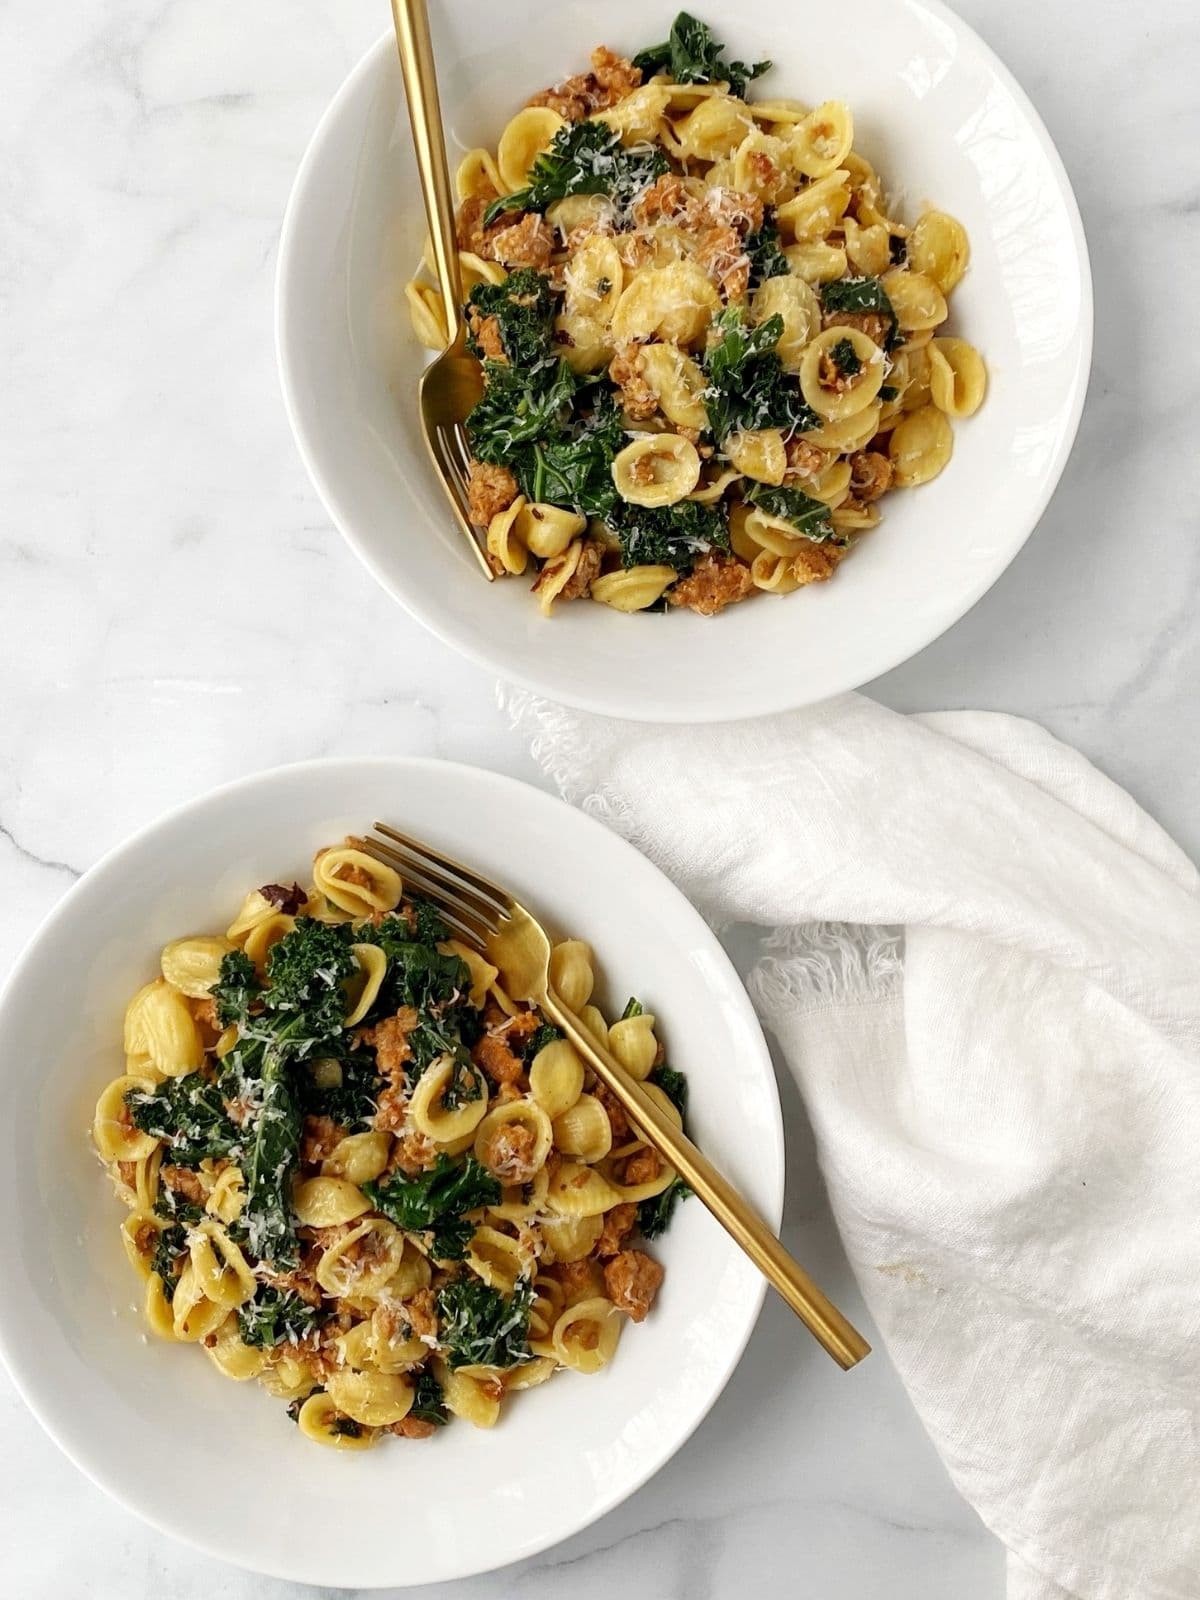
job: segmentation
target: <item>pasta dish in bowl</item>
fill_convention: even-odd
[[[530,1555],[575,1532],[633,1492],[684,1443],[724,1387],[752,1331],[765,1291],[760,1273],[611,1111],[574,1056],[520,1005],[509,1016],[501,977],[455,950],[425,906],[337,841],[383,815],[520,889],[554,928],[588,935],[559,945],[555,977],[654,1095],[685,1104],[688,1130],[773,1225],[782,1207],[782,1133],[771,1061],[746,993],[714,936],[674,887],[611,831],[552,797],[503,777],[441,762],[337,760],[266,772],[209,795],[149,827],[83,876],[14,967],[0,1002],[10,1136],[1,1168],[0,1352],[20,1392],[56,1441],[102,1488],[165,1532],[243,1566],[314,1585],[393,1588],[455,1579]]]
[[[431,20],[459,218],[467,318],[490,382],[470,430],[477,539],[499,581],[487,582],[449,507],[422,430],[417,390],[445,322],[421,262],[427,235],[394,37],[381,38],[335,98],[304,159],[283,226],[276,301],[280,380],[300,452],[334,524],[384,587],[426,628],[506,681],[606,715],[672,722],[723,720],[789,710],[867,682],[925,646],[980,598],[1030,535],[1059,477],[1079,419],[1090,358],[1091,306],[1086,250],[1070,187],[1035,111],[988,49],[938,0],[860,0],[852,30],[835,7],[797,13],[786,0],[700,12],[700,25],[672,28],[675,9],[612,0],[602,9],[432,0]]]
[[[646,1319],[664,1271],[639,1245],[662,1235],[685,1188],[551,1022],[509,998],[501,971],[454,937],[430,903],[406,895],[399,874],[347,841],[317,853],[310,886],[270,884],[249,892],[225,933],[176,938],[161,950],[160,973],[132,996],[123,1019],[125,1070],[102,1090],[92,1139],[129,1214],[121,1227],[126,1253],[145,1286],[145,1320],[162,1340],[199,1344],[226,1378],[255,1379],[285,1401],[303,1436],[336,1449],[366,1449],[383,1434],[427,1439],[452,1415],[491,1428],[507,1395],[545,1383],[557,1370],[596,1373],[614,1357],[624,1321]],[[688,1080],[666,1063],[653,1018],[635,998],[610,1022],[591,1000],[596,978],[590,946],[570,939],[552,951],[554,986],[667,1114],[682,1126]]]
[[[585,596],[627,613],[667,604],[710,616],[757,593],[784,594],[830,578],[855,541],[876,526],[885,494],[935,479],[952,457],[952,420],[973,416],[986,392],[985,364],[973,344],[945,333],[949,297],[969,265],[969,237],[956,218],[927,207],[910,226],[901,220],[872,164],[854,147],[854,115],[846,103],[748,98],[772,62],[730,62],[708,26],[681,12],[666,43],[627,59],[600,45],[588,70],[534,96],[500,133],[497,150],[471,149],[458,165],[458,236],[471,350],[482,360],[486,393],[466,421],[472,456],[470,506],[497,576],[519,576],[532,564],[542,610]],[[439,289],[417,278],[406,289],[416,334],[435,351],[449,342]]]

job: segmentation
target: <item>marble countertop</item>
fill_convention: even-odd
[[[321,109],[388,15],[375,1],[83,0],[66,14],[37,0],[10,0],[0,13],[5,234],[0,242],[0,494],[0,726],[0,961],[10,959],[72,880],[108,847],[167,807],[252,769],[311,756],[376,751],[445,755],[541,781],[500,718],[489,678],[424,634],[377,589],[331,528],[295,454],[277,389],[272,341],[273,276],[280,219],[297,163]],[[1038,531],[998,585],[957,628],[870,691],[899,709],[977,706],[1028,714],[1080,748],[1135,795],[1194,854],[1200,846],[1200,778],[1192,746],[1200,637],[1190,619],[1200,582],[1193,416],[1197,314],[1190,299],[1200,195],[1194,71],[1200,60],[1200,15],[1187,0],[1047,6],[1035,0],[960,0],[959,7],[1020,78],[1056,137],[1081,202],[1096,275],[1097,343],[1091,392],[1074,458]],[[522,1566],[452,1588],[480,1600],[610,1596],[715,1598],[786,1591],[804,1600],[982,1600],[1003,1594],[1003,1552],[953,1490],[883,1354],[849,1381],[797,1338],[781,1305],[769,1304],[737,1375],[695,1438],[638,1496],[571,1541]],[[269,1599],[305,1592],[228,1569],[158,1536],[86,1484],[48,1441],[0,1374],[0,1500],[9,1591],[33,1599]],[[802,1109],[785,1079],[790,1188],[786,1240],[851,1311],[861,1312],[822,1197]],[[356,648],[332,670],[318,639],[331,592],[355,623]]]

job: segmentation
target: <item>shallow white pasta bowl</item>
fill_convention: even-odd
[[[710,621],[686,612],[626,617],[598,604],[561,604],[554,619],[543,619],[523,577],[488,585],[454,527],[420,437],[415,385],[426,357],[411,332],[403,287],[420,260],[425,232],[394,42],[386,36],[359,63],[328,110],[305,157],[284,223],[277,286],[277,337],[283,392],[301,453],[331,517],[378,580],[436,635],[501,675],[549,696],[609,714],[669,722],[720,720],[802,706],[868,681],[926,646],[981,598],[1021,547],[1046,507],[1075,437],[1090,365],[1092,305],[1086,246],[1070,185],[1044,126],[1013,79],[980,40],[938,0],[858,0],[854,7],[795,7],[793,0],[764,0],[752,7],[700,7],[734,57],[775,59],[775,70],[753,87],[758,96],[846,100],[856,116],[856,145],[874,164],[910,222],[929,203],[958,216],[969,232],[973,265],[953,296],[949,329],[976,344],[990,366],[990,394],[976,417],[955,427],[956,455],[936,482],[886,497],[881,526],[863,540],[832,581],[783,597],[760,595]],[[613,0],[601,8],[575,0],[548,7],[530,0],[432,0],[450,153],[490,145],[527,95],[583,67],[595,42],[630,52],[666,36],[675,5]]]
[[[457,1420],[429,1441],[386,1440],[367,1453],[335,1453],[308,1442],[259,1385],[229,1383],[197,1349],[146,1335],[140,1290],[120,1243],[122,1208],[89,1144],[91,1109],[102,1086],[123,1069],[121,1022],[127,998],[155,973],[159,947],[179,934],[223,928],[249,886],[306,874],[315,848],[385,817],[478,866],[541,910],[553,931],[586,937],[594,946],[607,1004],[638,994],[657,1014],[674,1062],[689,1073],[693,1134],[774,1224],[782,1211],[783,1157],[779,1100],[764,1040],[738,976],[702,919],[656,869],[604,827],[542,792],[485,772],[436,761],[320,762],[263,773],[216,792],[153,824],[92,869],[53,912],[14,971],[0,1001],[5,1116],[0,1174],[0,1353],[32,1409],[71,1459],[111,1495],[165,1531],[235,1563],[297,1581],[351,1587],[405,1586],[465,1576],[530,1555],[575,1532],[632,1493],[683,1444],[722,1390],[748,1339],[764,1297],[763,1281],[694,1199],[683,1205],[655,1250],[668,1276],[650,1318],[626,1330],[612,1366],[591,1378],[568,1372],[514,1399],[490,1433]]]

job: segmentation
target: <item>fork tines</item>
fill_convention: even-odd
[[[375,822],[373,835],[356,841],[365,852],[399,871],[403,879],[436,907],[453,929],[470,943],[483,947],[490,935],[496,933],[508,915],[508,898],[503,892],[463,864],[383,823]]]

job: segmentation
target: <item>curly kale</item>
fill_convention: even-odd
[[[413,1384],[414,1392],[413,1401],[408,1414],[414,1418],[438,1426],[446,1425],[448,1417],[444,1404],[442,1388],[433,1372],[427,1368],[422,1368],[415,1376]]]
[[[463,1277],[448,1282],[439,1293],[437,1302],[441,1343],[451,1369],[477,1364],[507,1369],[533,1358],[528,1346],[528,1331],[534,1288],[529,1280],[519,1280],[512,1296],[508,1297],[473,1278]]]
[[[850,339],[846,337],[836,342],[828,352],[830,359],[842,377],[853,377],[861,371],[863,363]]]
[[[690,1196],[693,1192],[683,1180],[676,1178],[661,1194],[638,1203],[637,1212],[637,1227],[645,1239],[652,1240],[660,1236],[669,1226],[678,1203]]]
[[[739,61],[722,61],[725,47],[717,41],[710,28],[687,12],[680,12],[673,23],[668,41],[639,52],[632,63],[648,77],[663,71],[677,83],[727,82],[733,96],[744,98],[749,83],[769,70],[772,64],[768,59],[749,65]]]
[[[840,542],[833,524],[829,505],[797,489],[756,483],[750,490],[747,497],[750,502],[772,516],[786,522],[795,533],[816,543]]]
[[[262,991],[253,963],[243,950],[229,951],[222,959],[218,979],[209,994],[215,1003],[217,1020],[222,1027],[244,1024],[248,1019],[251,1007]]]
[[[177,1279],[182,1269],[183,1259],[187,1250],[186,1228],[181,1224],[177,1223],[160,1231],[152,1254],[151,1270],[162,1279],[168,1299],[172,1298]]]
[[[669,507],[647,508],[621,502],[605,520],[620,541],[622,565],[628,567],[645,564],[670,566],[679,572],[690,571],[699,557],[713,550],[730,551],[730,539],[726,507],[721,503],[709,505],[694,501],[685,500]]]
[[[133,1124],[141,1131],[163,1140],[169,1146],[171,1160],[182,1165],[195,1165],[207,1157],[227,1157],[241,1151],[244,1135],[229,1117],[220,1087],[200,1071],[177,1078],[167,1078],[152,1091],[130,1090],[125,1097]]]
[[[530,171],[527,187],[492,202],[484,216],[486,227],[508,212],[545,211],[550,204],[569,196],[582,194],[611,196],[620,205],[627,205],[670,168],[666,156],[656,145],[624,146],[618,132],[598,120],[583,120],[560,127],[548,150],[539,155]]]
[[[415,943],[434,946],[450,938],[450,929],[435,906],[429,901],[415,897],[410,900],[409,904],[415,920],[415,929],[412,936]]]
[[[363,1188],[373,1207],[398,1226],[408,1231],[433,1231],[433,1254],[440,1260],[462,1260],[475,1226],[464,1218],[464,1213],[500,1201],[501,1184],[470,1154],[461,1166],[442,1153],[431,1170],[410,1179],[398,1173],[379,1182],[366,1183]]]
[[[245,1345],[257,1347],[273,1347],[285,1341],[296,1343],[319,1326],[326,1314],[321,1308],[312,1306],[294,1291],[260,1283],[252,1299],[241,1306],[237,1313],[240,1337]]]
[[[492,360],[484,362],[485,392],[467,419],[473,453],[478,459],[498,465],[511,464],[516,450],[559,435],[572,417],[576,396],[586,382],[575,375],[565,361],[560,359],[535,372]]]
[[[252,1110],[244,1163],[247,1197],[243,1219],[253,1254],[286,1265],[294,1264],[298,1251],[290,1211],[291,1178],[297,1166],[302,1120],[294,1072],[297,1063],[340,1048],[346,1003],[344,983],[357,969],[350,946],[356,936],[347,924],[330,925],[302,916],[267,956],[267,984],[259,997],[260,1008],[239,1023],[240,1040],[222,1061],[222,1091]]]
[[[523,268],[511,273],[502,284],[481,283],[472,290],[467,302],[467,311],[496,319],[505,353],[511,366],[526,368],[535,366],[551,354],[552,325],[554,312],[554,301],[549,278],[532,268]],[[473,353],[482,358],[483,352],[471,336],[468,341]]]
[[[820,426],[821,419],[805,404],[797,380],[785,372],[775,350],[784,331],[783,319],[777,314],[752,327],[742,306],[731,306],[715,319],[704,361],[708,384],[704,396],[711,431],[721,444],[731,433],[776,428],[791,433],[810,431]]]
[[[358,970],[350,945],[358,939],[347,924],[330,924],[301,916],[293,929],[270,948],[266,963],[267,987],[262,994],[263,1007],[275,1017],[293,1017],[301,1019],[304,1025],[290,1036],[293,1041],[303,1037],[310,1046],[329,1042],[342,1032],[345,1010],[345,992],[342,984]]]
[[[790,274],[790,267],[781,245],[779,231],[775,224],[765,220],[760,229],[746,238],[745,249],[750,261],[750,287],[754,288],[771,278]]]
[[[820,298],[823,311],[827,315],[843,313],[856,314],[880,314],[888,324],[885,347],[889,349],[897,342],[898,322],[894,309],[880,279],[876,277],[860,277],[839,280],[822,285],[820,289]]]

